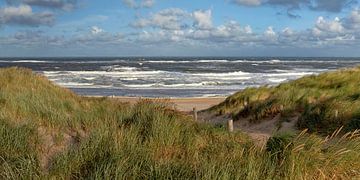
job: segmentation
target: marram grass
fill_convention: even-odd
[[[197,123],[192,121],[191,117],[172,110],[167,106],[166,102],[153,102],[144,100],[133,106],[116,101],[116,99],[79,97],[70,91],[54,85],[45,78],[26,69],[14,68],[0,69],[0,179],[186,179],[343,179],[360,178],[360,133],[356,131],[343,134],[339,131],[325,138],[303,132],[296,135],[278,135],[272,138],[265,147],[257,147],[243,132],[229,133],[224,129]]]
[[[296,126],[300,129],[309,129],[310,132],[315,132],[323,134],[329,134],[344,125],[344,132],[360,129],[360,67],[355,68],[344,69],[333,72],[329,72],[318,75],[307,76],[287,83],[283,83],[275,87],[271,87],[249,88],[230,96],[222,103],[209,110],[220,115],[225,114],[231,114],[235,120],[247,118],[252,122],[256,123],[260,121],[268,119],[280,113],[282,120],[286,121],[289,117],[298,116],[299,120]]]

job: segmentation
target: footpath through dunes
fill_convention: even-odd
[[[124,103],[115,98],[101,97],[81,97],[68,90],[55,85],[44,77],[27,69],[17,68],[0,69],[0,179],[295,179],[360,179],[360,131],[354,131],[341,136],[338,131],[331,136],[324,138],[316,135],[303,132],[295,135],[271,137],[264,147],[259,147],[245,134],[239,131],[229,133],[224,127],[211,124],[195,122],[192,117],[185,113],[175,110],[166,102],[147,100],[142,100],[134,104]]]
[[[204,111],[200,115],[204,121],[215,123],[221,123],[225,124],[227,120],[232,119],[235,121],[235,127],[258,138],[257,134],[261,137],[269,137],[275,133],[284,132],[291,132],[303,129],[326,135],[331,133],[342,126],[345,132],[360,129],[360,67],[355,68],[343,69],[333,72],[329,72],[318,75],[307,76],[293,81],[281,84],[275,87],[269,87],[265,86],[257,88],[249,88],[230,96],[223,102]]]
[[[131,105],[138,103],[141,99],[145,99],[157,101],[163,101],[169,103],[170,106],[173,106],[173,108],[179,111],[188,112],[193,111],[194,106],[198,111],[199,111],[207,109],[220,103],[224,101],[226,97],[208,97],[188,98],[151,98],[131,97],[123,97],[119,96],[119,97],[116,96],[112,98],[115,98],[121,102],[128,103],[133,104]]]

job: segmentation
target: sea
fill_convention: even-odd
[[[251,87],[268,86],[275,86],[279,84],[306,76],[313,75],[342,68],[357,66],[360,62],[360,58],[350,58],[328,57],[318,58],[308,57],[304,58],[296,57],[57,57],[55,58],[0,58],[0,67],[11,67],[15,66],[20,67],[30,68],[36,73],[42,74],[54,83],[65,88],[69,88],[79,95],[92,96],[120,96],[143,97],[208,97],[227,96],[245,88]]]

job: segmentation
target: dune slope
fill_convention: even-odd
[[[152,102],[146,99],[134,105],[119,102],[115,99],[101,98],[87,98],[78,96],[68,90],[54,85],[45,78],[26,69],[16,68],[0,69],[0,179],[105,179],[212,179],[287,179],[352,178],[360,177],[360,133],[356,131],[340,136],[338,132],[325,139],[314,134],[302,133],[294,135],[279,135],[270,139],[265,147],[258,147],[242,132],[229,133],[222,126],[213,126],[194,122],[191,117],[168,108],[167,102]]]
[[[222,103],[209,109],[209,111],[219,115],[228,115],[235,120],[248,121],[254,124],[273,119],[275,116],[279,116],[282,122],[286,122],[291,120],[291,118],[297,117],[298,120],[296,124],[298,129],[309,129],[310,132],[315,132],[323,134],[330,134],[337,129],[343,126],[345,132],[360,129],[360,67],[349,69],[344,69],[337,71],[324,73],[317,76],[309,76],[293,81],[281,84],[275,87],[271,87],[249,88],[239,92],[229,97]]]

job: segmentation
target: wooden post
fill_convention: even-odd
[[[230,132],[233,132],[234,130],[233,124],[233,120],[231,118],[230,121],[229,119],[227,123],[228,127],[228,131]]]
[[[248,104],[248,102],[246,101],[245,102],[244,100],[243,105],[245,108]]]
[[[193,112],[194,120],[197,121],[197,110],[195,106],[193,109]]]
[[[247,96],[245,99],[244,97],[243,104],[244,107],[248,106],[249,102],[249,98]]]
[[[338,118],[338,110],[335,110],[335,118]]]
[[[282,105],[280,105],[280,111],[283,111],[284,110],[284,106]]]

